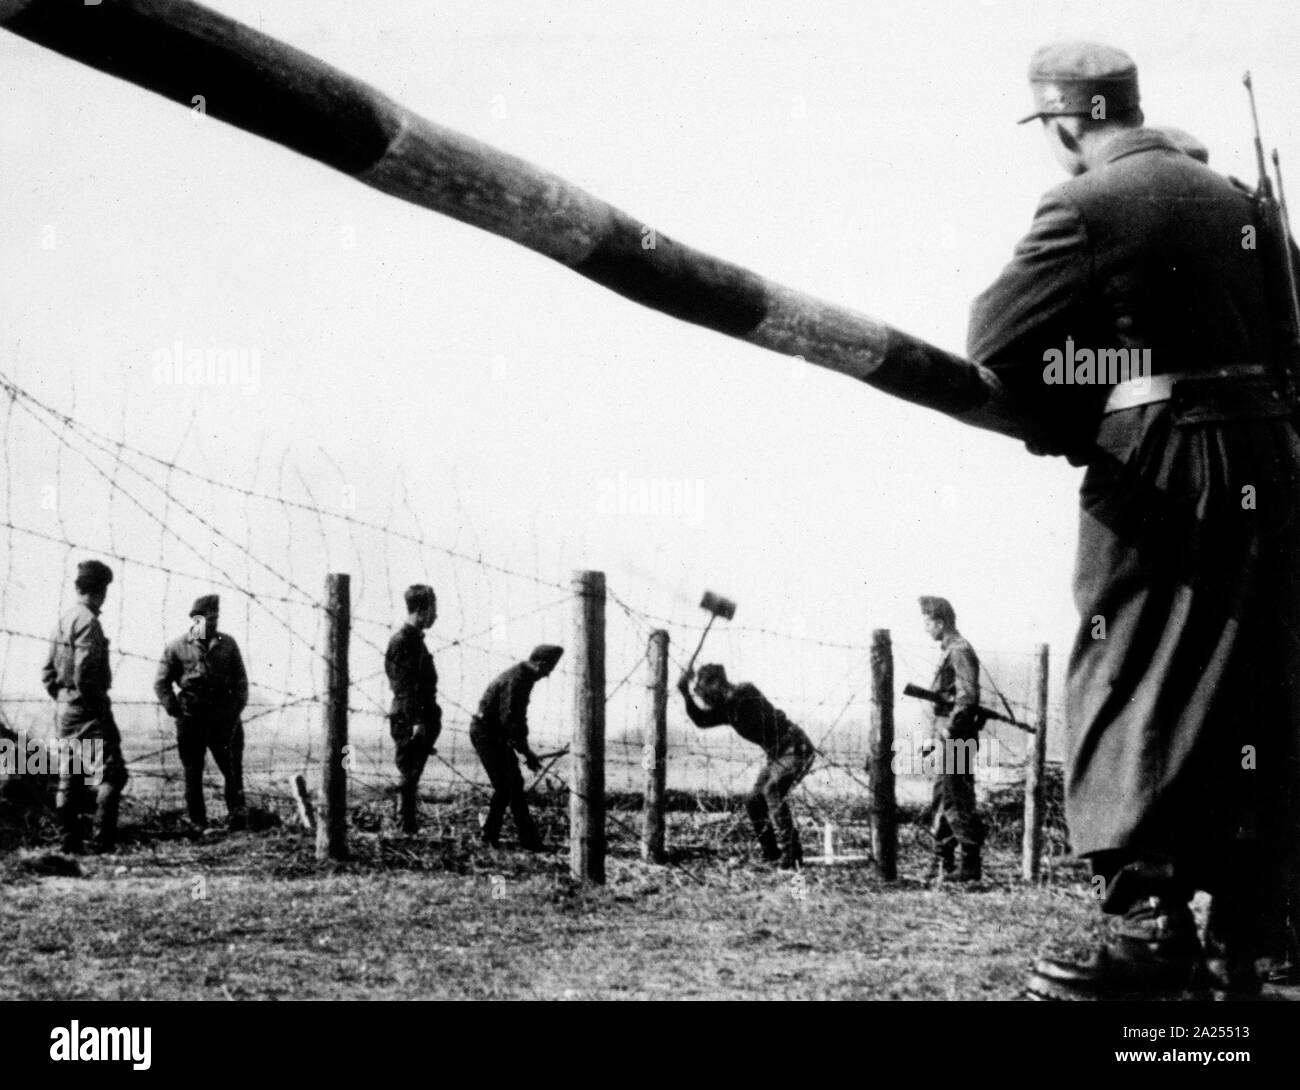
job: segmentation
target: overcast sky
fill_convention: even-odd
[[[1070,591],[1079,471],[832,375],[642,309],[521,248],[370,190],[318,164],[4,34],[0,39],[2,370],[37,396],[104,432],[208,476],[334,505],[353,497],[358,518],[414,525],[393,503],[404,487],[427,538],[563,584],[572,568],[601,568],[622,598],[652,612],[690,619],[705,586],[738,600],[737,623],[855,643],[884,626],[922,658],[928,651],[914,607],[918,593],[947,594],[976,647],[1017,654],[1050,640],[1062,660],[1075,624]],[[1242,70],[1253,69],[1266,131],[1300,188],[1300,18],[1293,3],[874,2],[829,4],[375,2],[222,0],[211,5],[363,78],[419,113],[546,167],[683,241],[961,352],[970,300],[994,277],[1029,224],[1038,195],[1061,179],[1037,127],[1013,124],[1029,107],[1026,64],[1035,46],[1063,36],[1092,36],[1126,48],[1138,62],[1147,120],[1180,124],[1211,146],[1213,166],[1254,179]],[[479,630],[546,597],[536,585],[474,577],[427,552],[379,572],[377,552],[332,528],[326,557],[317,522],[278,531],[270,514],[233,508],[209,488],[189,490],[189,504],[278,566],[291,553],[297,582],[315,594],[328,564],[364,582],[363,611],[381,620],[401,613],[393,591],[419,576],[456,591],[440,635]],[[56,471],[50,445],[32,441],[7,450],[12,522],[107,543],[107,517],[87,493],[103,483],[70,457],[57,513],[39,502]],[[15,553],[11,537],[5,626],[45,631],[74,556],[50,549]],[[187,348],[244,350],[258,365],[248,382],[222,387],[160,384],[156,365],[179,343]],[[201,587],[179,579],[113,617],[122,642],[151,651]],[[817,664],[771,639],[746,662],[764,688],[820,699]],[[117,547],[201,573],[203,565],[117,497]],[[539,636],[565,637],[567,615],[498,633],[499,667]],[[27,688],[38,649],[15,645],[7,657],[6,688]],[[478,664],[454,684],[474,693],[492,670]],[[277,582],[243,558],[239,569],[267,593]]]

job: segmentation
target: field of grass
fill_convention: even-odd
[[[636,858],[636,798],[612,797],[608,881],[604,887],[582,887],[568,876],[566,856],[485,850],[476,843],[476,799],[432,796],[425,801],[426,832],[414,839],[397,836],[386,803],[363,803],[352,810],[351,861],[320,867],[309,836],[292,825],[288,805],[266,811],[261,832],[189,834],[174,810],[129,800],[120,853],[71,861],[53,853],[49,821],[9,832],[0,849],[0,901],[10,925],[9,957],[0,962],[0,993],[20,999],[521,998],[1016,998],[1029,960],[1041,944],[1086,942],[1097,930],[1097,913],[1080,868],[1062,857],[1059,831],[1050,838],[1055,860],[1043,885],[1021,883],[1014,803],[993,806],[987,880],[981,890],[931,889],[922,882],[929,845],[913,811],[900,831],[900,880],[885,884],[867,860],[867,818],[860,802],[824,803],[824,819],[836,822],[836,864],[812,862],[796,876],[757,865],[735,800],[676,796],[670,818],[670,865],[649,865]],[[550,843],[563,849],[567,818],[562,791],[537,798],[538,819]],[[806,852],[821,853],[821,831],[802,809]]]

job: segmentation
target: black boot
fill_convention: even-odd
[[[773,831],[768,827],[758,834],[758,839],[764,862],[771,864],[777,863],[782,859],[782,854]]]
[[[961,865],[959,870],[952,880],[959,883],[979,883],[982,879],[981,845],[972,843],[962,843],[961,848]]]
[[[419,832],[418,809],[418,784],[402,784],[400,791],[400,821],[402,832],[407,835],[413,835]]]
[[[120,801],[120,793],[114,788],[101,788],[97,799],[96,828],[92,843],[93,850],[97,853],[113,853],[116,849],[118,816]]]
[[[801,843],[796,833],[780,854],[779,869],[786,870],[796,870],[802,866],[803,858]]]
[[[66,803],[58,807],[57,814],[59,825],[62,833],[61,844],[61,850],[68,854],[82,854],[85,849],[81,826],[81,817],[75,805]]]
[[[228,784],[225,797],[227,809],[227,828],[231,831],[243,831],[248,828],[249,820],[245,795],[241,785],[232,787]]]
[[[956,874],[956,846],[954,842],[949,841],[935,844],[931,862],[925,878],[930,882],[936,882],[940,880],[949,880]]]
[[[1040,958],[1031,973],[1027,989],[1035,998],[1061,1000],[1130,1000],[1206,998],[1202,963],[1203,953],[1189,906],[1185,901],[1153,894],[1132,904],[1117,923],[1113,935],[1083,960]]]
[[[1257,946],[1252,907],[1242,890],[1226,890],[1213,893],[1206,927],[1204,948],[1206,973],[1210,987],[1223,999],[1251,999],[1261,991],[1261,979],[1256,967]]]

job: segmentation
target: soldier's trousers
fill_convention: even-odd
[[[983,845],[985,830],[977,808],[974,769],[977,759],[978,735],[963,731],[956,737],[949,737],[949,720],[944,717],[936,721],[936,740],[939,757],[938,778],[934,785],[929,816],[930,830],[938,850],[947,853],[958,845],[975,846]]]
[[[512,814],[520,844],[526,847],[539,845],[540,839],[528,808],[517,754],[508,744],[471,729],[471,740],[494,790],[482,832],[483,840],[494,844],[498,841],[506,809]]]
[[[199,826],[207,823],[203,784],[207,752],[210,750],[224,780],[224,795],[229,818],[242,818],[246,812],[243,782],[243,763],[244,736],[241,721],[185,715],[177,720],[178,751],[184,769],[186,810],[190,820]]]
[[[120,734],[110,708],[88,715],[77,709],[65,708],[60,716],[60,740],[66,743],[77,742],[79,761],[72,761],[70,748],[61,751],[56,802],[56,809],[66,848],[79,849],[82,843],[81,815],[87,795],[93,787],[96,805],[94,844],[106,850],[115,844],[120,796],[128,778],[127,767],[121,751]]]
[[[969,773],[943,773],[935,783],[930,811],[930,828],[937,847],[943,849],[954,847],[958,844],[977,846],[983,843],[985,830],[977,809],[974,774]]]
[[[410,833],[416,831],[418,816],[418,784],[437,737],[431,737],[427,730],[418,736],[413,733],[413,725],[400,718],[390,718],[390,733],[395,745],[395,763],[400,775],[399,785],[400,815],[403,828]]]
[[[782,858],[789,862],[798,862],[802,857],[800,842],[788,801],[788,795],[812,767],[815,757],[810,741],[806,737],[794,740],[776,755],[769,757],[746,800],[746,809],[755,834],[766,858],[772,862]]]

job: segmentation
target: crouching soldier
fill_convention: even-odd
[[[483,844],[497,848],[506,808],[512,813],[520,846],[529,851],[545,850],[528,808],[517,757],[522,756],[528,769],[537,773],[542,764],[528,742],[527,709],[533,686],[552,672],[563,654],[563,648],[552,645],[538,645],[527,660],[508,668],[487,687],[470,727],[471,741],[494,789],[482,833]]]
[[[91,850],[110,853],[115,847],[120,796],[128,776],[110,700],[111,676],[108,641],[98,619],[114,574],[109,567],[97,560],[80,562],[75,582],[78,603],[62,616],[52,636],[41,679],[48,694],[58,702],[58,724],[61,744],[56,809],[63,836],[62,848],[69,853],[84,850],[80,818],[83,797],[90,784],[96,786],[96,816]],[[73,745],[79,750],[76,759],[71,758]]]
[[[184,769],[186,810],[189,821],[199,829],[207,824],[203,782],[207,753],[209,749],[223,777],[228,829],[240,830],[247,826],[242,764],[244,741],[241,716],[248,699],[248,679],[239,649],[232,637],[219,631],[219,595],[206,595],[196,599],[190,612],[191,629],[165,646],[158,668],[153,689],[164,710],[176,721],[178,752]]]
[[[400,777],[400,819],[403,832],[414,835],[418,830],[418,792],[419,780],[441,730],[441,709],[437,702],[437,674],[433,659],[424,642],[424,634],[437,619],[437,601],[433,588],[424,584],[415,584],[407,588],[404,597],[408,617],[403,627],[391,637],[385,654],[385,668],[393,695],[390,713],[390,732],[396,748],[395,758]]]
[[[694,672],[686,670],[677,684],[684,698],[687,714],[697,727],[705,728],[726,724],[731,725],[741,737],[762,747],[768,759],[746,801],[747,812],[766,861],[779,864],[784,869],[795,869],[802,861],[801,844],[788,802],[788,795],[813,766],[816,751],[810,739],[750,683],[731,684],[722,665],[712,664],[700,667],[695,691],[709,706],[701,707],[691,696],[690,685]]]
[[[981,850],[985,832],[977,810],[974,772],[981,719],[979,715],[979,661],[975,652],[955,627],[955,610],[945,598],[925,596],[919,599],[927,634],[941,645],[942,655],[930,689],[944,698],[944,704],[936,709],[934,724],[935,746],[943,760],[934,789],[930,818],[936,853],[931,875],[961,882],[979,882],[982,876]],[[962,853],[960,871],[956,863],[956,850],[959,845]]]

